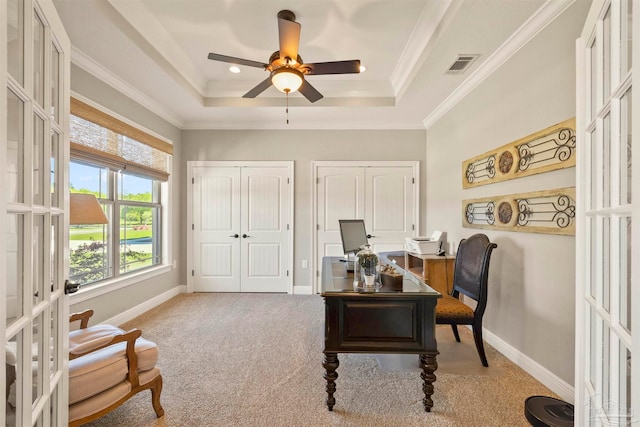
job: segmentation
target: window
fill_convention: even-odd
[[[84,285],[114,278],[162,264],[162,186],[167,179],[172,146],[92,107],[72,98],[71,134],[71,160],[69,168],[69,193],[83,193],[95,196],[106,216],[106,224],[70,224],[69,231],[70,265],[70,281]]]

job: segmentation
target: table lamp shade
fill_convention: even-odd
[[[103,210],[96,197],[92,194],[70,193],[70,219],[69,223],[72,225],[91,224],[108,224],[108,220]]]

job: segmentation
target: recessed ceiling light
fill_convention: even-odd
[[[360,73],[364,73],[367,70],[366,66],[362,65],[360,65]]]
[[[229,71],[235,74],[240,73],[241,71],[239,67],[235,66],[230,66],[229,69]]]

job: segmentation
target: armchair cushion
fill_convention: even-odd
[[[73,404],[100,393],[122,382],[126,379],[128,371],[128,364],[126,356],[126,343],[122,342],[69,361],[69,403]],[[141,337],[136,340],[135,351],[138,362],[138,373],[154,369],[158,359],[158,350],[156,344]],[[109,341],[108,337],[102,337],[94,340],[94,345],[96,340],[104,343]]]

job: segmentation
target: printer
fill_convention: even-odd
[[[441,252],[443,232],[438,231],[434,231],[430,237],[424,236],[418,236],[410,238],[408,237],[405,238],[405,246],[407,251],[423,255],[434,254],[438,254]]]

